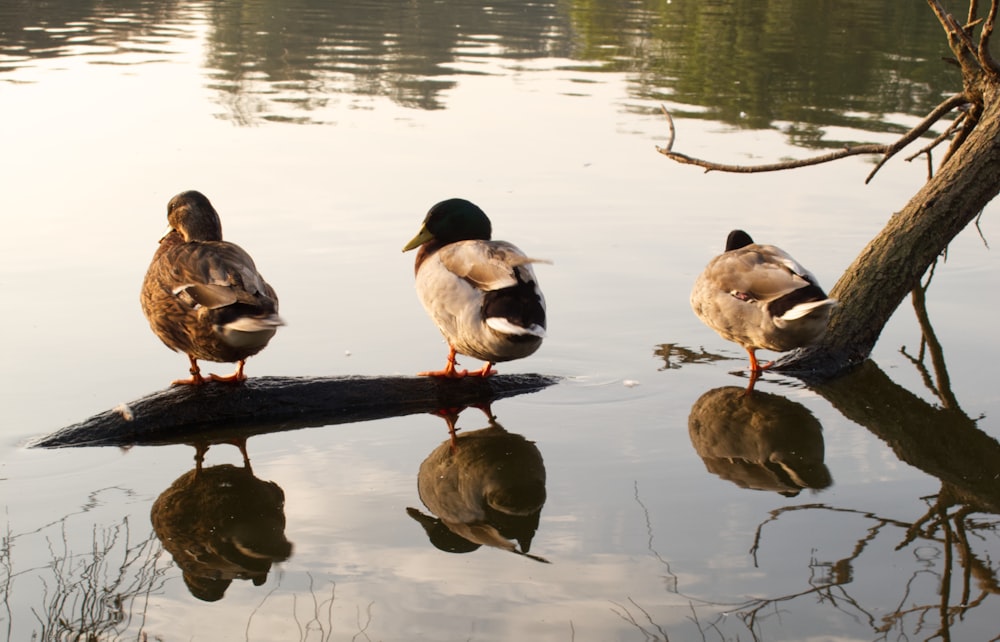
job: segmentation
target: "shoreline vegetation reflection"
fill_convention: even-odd
[[[581,3],[524,3],[508,0],[485,5],[460,1],[387,5],[359,0],[334,4],[314,0],[199,3],[145,0],[79,3],[65,0],[43,3],[20,3],[0,9],[0,82],[30,82],[30,68],[45,59],[74,57],[97,64],[135,64],[172,58],[205,32],[200,65],[223,118],[244,126],[266,121],[311,124],[332,122],[326,108],[342,101],[366,109],[372,97],[384,97],[412,110],[446,109],[449,91],[465,76],[500,73],[496,66],[547,58],[553,70],[578,81],[580,92],[607,72],[625,75],[631,102],[624,109],[650,109],[647,102],[668,103],[674,116],[719,121],[737,128],[779,130],[796,146],[826,149],[863,141],[841,139],[831,129],[902,133],[909,127],[899,120],[924,115],[958,84],[957,72],[940,59],[948,53],[936,19],[923,3],[876,2],[760,3],[744,0],[724,4],[681,0]]]

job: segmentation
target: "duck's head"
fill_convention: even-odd
[[[453,198],[436,203],[428,212],[417,235],[404,246],[403,252],[411,250],[432,241],[442,245],[463,240],[490,240],[492,231],[490,220],[480,208],[468,200],[457,198]]]
[[[191,190],[179,193],[168,202],[168,222],[171,228],[183,237],[186,242],[195,241],[222,241],[222,234],[220,218],[208,199],[198,191]]]
[[[754,243],[751,237],[744,230],[737,229],[730,232],[727,239],[725,250],[727,252],[742,248],[750,245]]]

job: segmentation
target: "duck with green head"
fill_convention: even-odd
[[[169,231],[161,240],[146,274],[140,297],[143,311],[154,333],[171,349],[189,355],[191,378],[173,382],[177,384],[201,384],[207,380],[241,382],[246,378],[243,372],[246,358],[263,350],[283,322],[278,315],[278,300],[274,290],[259,273],[250,255],[237,245],[222,240],[221,222],[215,209],[204,195],[196,191],[185,191],[173,197],[168,204]],[[237,363],[235,374],[229,376],[201,375],[197,360]]]
[[[446,366],[442,370],[418,373],[422,375],[455,378],[467,376],[486,377],[496,373],[492,366],[496,363],[530,356],[539,348],[545,335],[546,321],[545,301],[532,268],[532,263],[545,262],[527,256],[511,243],[491,240],[492,230],[490,220],[478,206],[464,199],[452,198],[438,203],[429,210],[417,235],[403,248],[403,252],[419,248],[415,260],[416,289],[421,302],[447,341],[449,350]],[[470,372],[456,367],[456,352],[486,362],[482,369]]]
[[[759,373],[772,363],[760,364],[755,353],[758,348],[783,352],[813,344],[825,333],[831,312],[839,304],[821,289],[815,277],[786,252],[772,245],[756,244],[748,234],[741,230],[733,230],[728,236],[725,251],[711,260],[695,282],[690,299],[691,306],[698,317],[725,339],[739,344],[747,350],[752,373]]]

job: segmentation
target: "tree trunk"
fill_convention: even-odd
[[[830,295],[839,300],[842,305],[832,315],[827,333],[820,343],[781,359],[774,368],[823,379],[839,374],[863,362],[870,354],[883,328],[904,297],[919,284],[920,278],[954,239],[1000,191],[1000,84],[990,80],[982,94],[984,105],[978,123],[961,145],[939,170],[909,202],[903,210],[893,215],[886,226],[867,246],[830,291]]]
[[[817,344],[780,358],[773,367],[813,382],[822,381],[851,370],[867,359],[884,327],[904,297],[919,285],[921,277],[954,239],[1000,191],[1000,65],[991,57],[990,42],[1000,10],[1000,0],[992,0],[985,20],[976,19],[980,8],[977,0],[971,0],[965,26],[947,12],[938,0],[926,0],[944,28],[956,64],[961,70],[963,91],[945,100],[925,119],[893,145],[859,145],[811,159],[752,166],[727,165],[699,159],[673,151],[673,121],[665,111],[670,131],[668,143],[657,151],[678,162],[703,167],[706,171],[751,172],[775,171],[828,162],[856,154],[882,154],[882,159],[870,176],[907,145],[928,132],[935,121],[957,108],[963,109],[947,132],[922,151],[930,157],[931,149],[949,137],[954,137],[939,170],[909,202],[903,210],[893,215],[883,230],[872,240],[829,292],[842,303],[832,314],[826,335]],[[979,43],[973,42],[973,32],[979,28]]]
[[[901,460],[942,481],[956,500],[980,511],[1000,514],[1000,443],[977,427],[976,423],[959,409],[936,407],[895,383],[874,362],[868,361],[846,376],[813,386],[813,390],[825,399],[847,419],[866,428],[886,443]]]

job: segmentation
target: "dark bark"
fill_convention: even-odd
[[[357,422],[478,405],[487,405],[498,399],[540,390],[557,382],[556,378],[531,374],[449,380],[427,377],[357,377],[301,378],[265,377],[251,378],[242,384],[212,383],[199,386],[174,386],[104,412],[38,440],[31,446],[43,448],[178,444],[207,444],[239,441],[253,435],[311,427]]]

